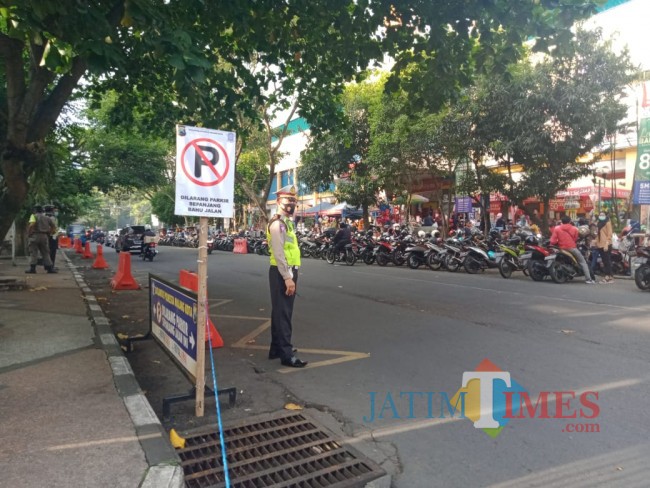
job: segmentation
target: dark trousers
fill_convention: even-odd
[[[49,239],[50,258],[52,263],[52,266],[54,266],[58,247],[58,241],[59,240],[54,237],[50,236]]]
[[[592,268],[595,272],[598,266],[598,260],[599,254],[602,258],[603,264],[603,271],[606,276],[612,276],[611,253],[609,249],[595,248],[592,252]]]
[[[270,266],[269,273],[269,278],[272,308],[271,321],[271,343],[269,355],[279,356],[281,360],[290,359],[293,355],[293,347],[291,342],[292,334],[292,317],[295,294],[291,296],[286,296],[286,286],[283,278],[276,266]],[[294,276],[293,279],[297,287],[298,271],[295,267],[293,271]]]

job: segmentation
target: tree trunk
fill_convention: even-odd
[[[4,178],[0,187],[0,235],[4,239],[14,220],[26,202],[29,190],[28,177],[23,170],[25,162],[18,158],[7,155],[5,150],[0,164]]]
[[[544,195],[543,199],[544,211],[542,215],[542,226],[541,230],[543,235],[549,235],[549,207],[550,197]]]
[[[369,228],[369,208],[368,204],[364,203],[362,205],[362,215],[364,230],[370,229]]]

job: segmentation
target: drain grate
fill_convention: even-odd
[[[326,487],[347,488],[364,486],[368,482],[385,474],[380,467],[352,448],[343,446],[304,413],[283,412],[274,415],[254,418],[228,428],[224,431],[231,484],[232,488],[317,488]],[[214,431],[204,431],[186,437],[186,447],[178,451],[185,474],[186,486],[192,488],[216,488],[226,486],[218,431],[213,426]]]

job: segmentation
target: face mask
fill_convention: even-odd
[[[606,216],[602,215],[600,215],[599,218],[600,221],[602,221],[606,220]]]
[[[288,203],[290,204],[283,204],[282,207],[285,212],[290,216],[291,216],[294,214],[296,205],[292,203]]]

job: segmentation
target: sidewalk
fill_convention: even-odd
[[[180,487],[184,485],[178,457],[168,442],[166,434],[139,386],[94,296],[62,251],[57,257],[58,274],[46,274],[41,266],[36,275],[24,274],[28,261],[20,257],[15,268],[8,259],[0,259],[0,279],[6,280],[12,277],[28,286],[22,290],[0,291],[0,431],[3,435],[0,450],[0,467],[3,487]]]

